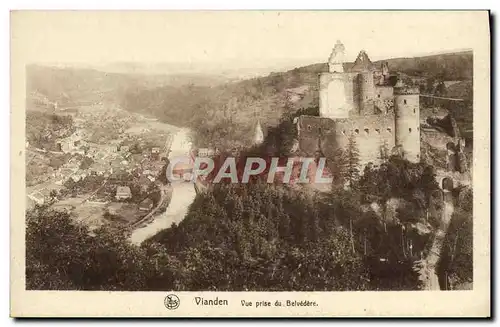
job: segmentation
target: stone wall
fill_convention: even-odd
[[[300,116],[298,122],[299,138],[299,147],[303,155],[308,156],[313,156],[320,147],[323,152],[327,157],[335,155],[338,148],[346,149],[348,145],[350,135],[353,135],[360,155],[360,165],[363,166],[369,162],[380,163],[381,155],[381,150],[384,148],[390,152],[395,145],[394,128],[394,115],[391,114],[387,115],[376,115],[351,117],[348,119],[338,119],[334,120],[325,118],[310,116]]]
[[[352,117],[348,120],[340,120],[336,122],[336,141],[339,146],[345,149],[348,144],[350,135],[353,135],[359,151],[360,159],[360,163],[362,166],[370,162],[377,164],[380,163],[381,155],[381,151],[384,147],[390,152],[395,144],[394,129],[394,115],[389,114],[385,115],[375,115]]]
[[[394,96],[393,91],[393,87],[391,86],[382,86],[378,85],[376,86],[375,87],[375,98],[378,99],[384,100],[386,99],[390,99],[392,100]]]
[[[322,117],[333,118],[345,118],[349,116],[349,112],[356,106],[355,104],[354,93],[355,87],[353,84],[353,78],[352,74],[336,73],[321,73],[320,76],[319,90],[320,96],[319,102],[320,108],[320,114]]]

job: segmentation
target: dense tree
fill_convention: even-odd
[[[342,189],[332,190],[331,194],[316,195],[307,191],[264,183],[218,184],[206,193],[200,193],[192,204],[187,216],[180,224],[161,232],[138,248],[129,244],[125,238],[105,228],[91,232],[86,228],[72,222],[67,215],[40,208],[28,214],[27,241],[27,279],[31,289],[88,289],[133,290],[138,289],[159,290],[351,290],[399,288],[414,289],[416,283],[410,270],[406,270],[405,264],[400,264],[405,240],[399,236],[400,230],[380,228],[380,221],[373,212],[360,210],[365,187],[355,187],[347,191]],[[398,272],[392,275],[370,258],[387,257],[393,270]],[[376,174],[366,168],[365,174],[376,178]],[[364,177],[356,184],[370,184]],[[376,172],[378,168],[369,168]]]
[[[451,221],[446,232],[446,236],[443,245],[437,270],[440,277],[442,287],[449,289],[455,289],[459,284],[472,283],[473,279],[473,241],[472,218],[472,213],[459,208],[454,213]]]
[[[352,252],[352,240],[348,230],[334,225],[335,217],[328,213],[327,205],[322,204],[322,199],[286,188],[259,184],[245,185],[220,185],[214,188],[213,195],[202,195],[193,203],[191,211],[179,227],[162,232],[153,238],[150,242],[159,242],[172,251],[173,255],[189,260],[192,273],[193,289],[242,290],[259,290],[269,288],[273,290],[330,290],[363,289],[368,287],[366,271],[360,256]],[[221,214],[228,208],[232,208],[235,215]],[[206,275],[214,274],[211,282],[206,281]],[[227,274],[231,276],[242,276],[237,278],[222,278]]]
[[[92,290],[141,290],[146,288],[145,275],[148,275],[149,264],[142,250],[128,243],[123,236],[104,229],[99,229],[91,233],[88,228],[82,225],[72,222],[68,214],[51,210],[46,207],[38,207],[27,213],[26,242],[26,281],[27,289]]]
[[[360,173],[359,168],[360,162],[359,151],[356,140],[354,134],[351,134],[349,137],[347,148],[345,153],[347,158],[346,171],[346,179],[348,182],[350,188],[356,187],[356,183],[359,178]]]
[[[472,205],[473,201],[471,188],[466,187],[462,187],[455,191],[459,194],[455,196],[458,199],[457,204],[447,229],[445,238],[441,252],[437,270],[440,277],[440,284],[445,286],[448,289],[455,289],[462,284],[472,283],[473,279],[473,209]]]

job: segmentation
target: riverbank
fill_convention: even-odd
[[[193,183],[185,182],[179,182],[177,183],[172,183],[172,195],[170,203],[165,212],[156,216],[152,217],[151,222],[132,231],[130,239],[133,244],[139,245],[144,241],[161,231],[170,227],[175,223],[178,224],[183,220],[188,211],[189,207],[196,195]]]

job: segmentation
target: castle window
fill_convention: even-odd
[[[387,128],[387,132],[389,133],[393,133],[392,132],[391,128]]]
[[[366,135],[370,134],[369,133],[369,129],[367,128],[364,129]]]
[[[375,129],[376,133],[379,134],[380,134],[380,129]]]
[[[416,112],[416,109],[414,107],[413,111],[415,115]]]
[[[380,94],[378,94],[377,97],[380,98]]]
[[[311,125],[307,125],[307,130],[309,131],[313,130],[312,129]]]
[[[409,130],[410,134],[412,131],[412,129],[410,127]]]
[[[355,129],[355,133],[358,134],[359,134],[359,129]]]
[[[403,100],[404,104],[407,104],[407,100],[405,99]]]

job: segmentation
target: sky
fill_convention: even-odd
[[[473,48],[476,20],[483,13],[457,12],[370,12],[294,11],[276,12],[272,11],[222,12],[110,11],[51,11],[12,12],[11,21],[12,42],[19,41],[18,46],[26,62],[98,64],[118,62],[163,63],[181,63],[203,69],[223,68],[233,69],[326,62],[332,48],[338,39],[345,44],[347,60],[353,61],[361,49],[366,50],[372,60],[406,56],[413,56]]]

